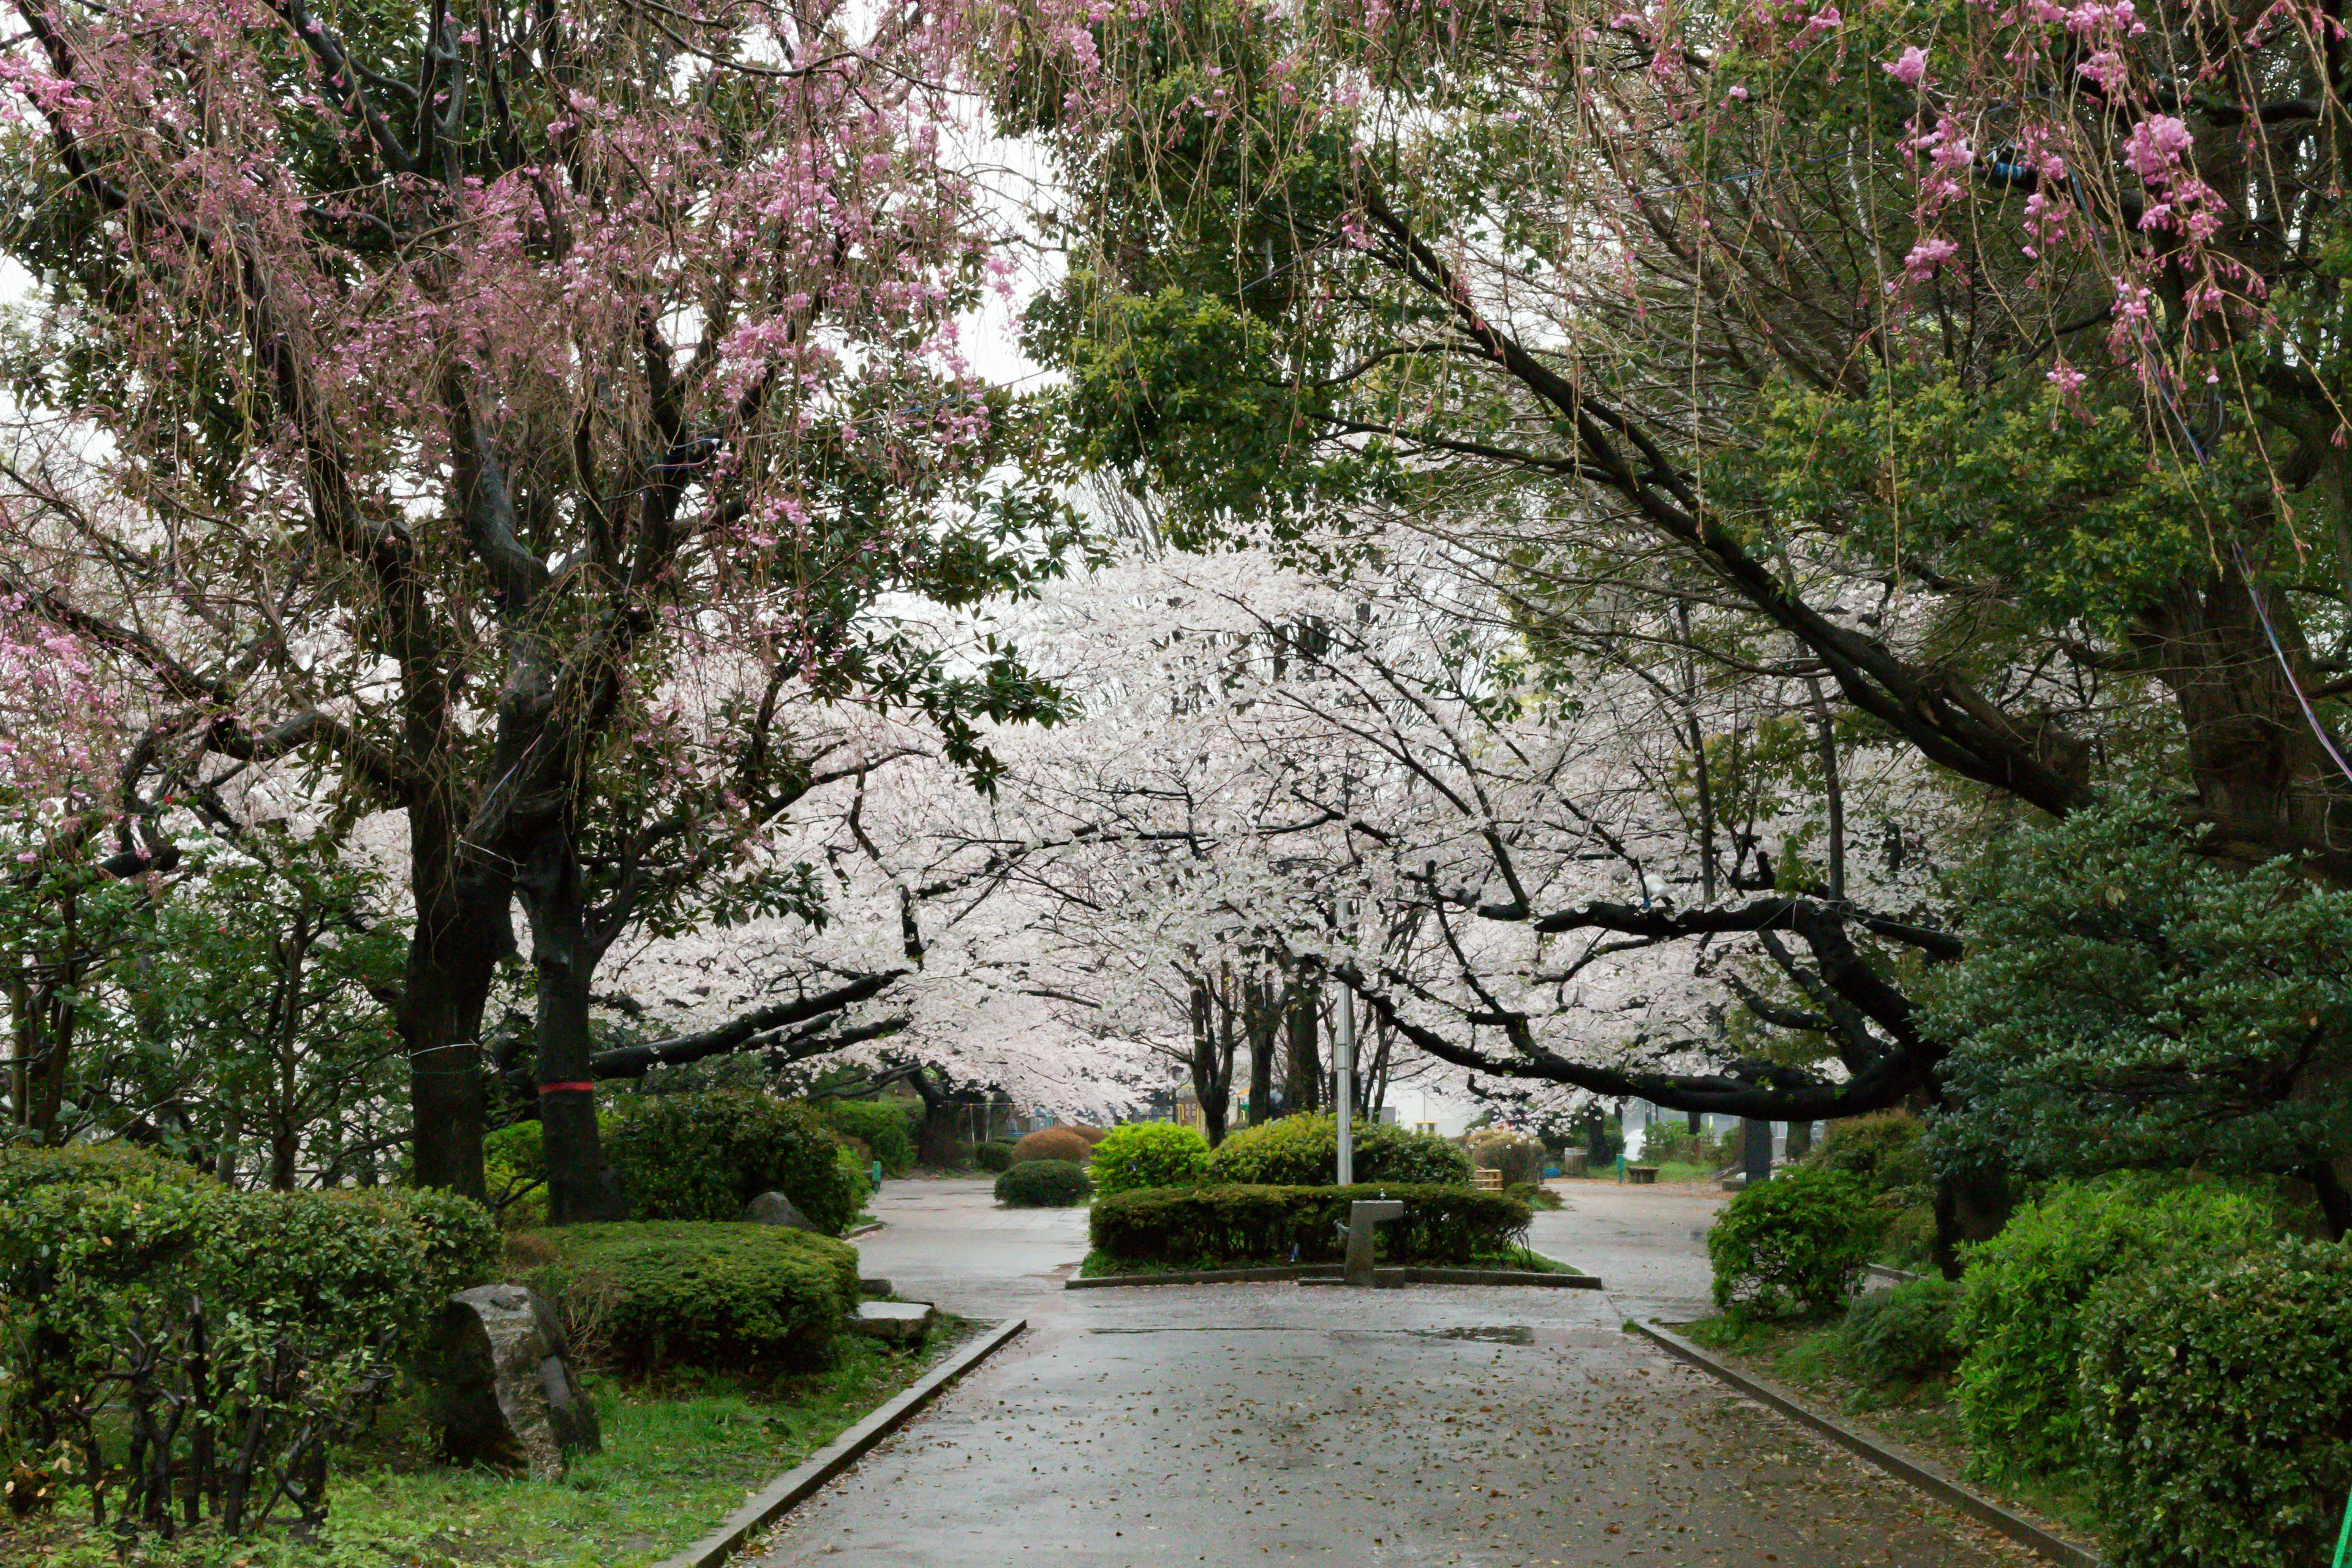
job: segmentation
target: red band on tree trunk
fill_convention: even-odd
[[[582,1081],[572,1081],[541,1085],[537,1091],[541,1096],[556,1092],[566,1091],[593,1092],[595,1087],[593,1082]]]

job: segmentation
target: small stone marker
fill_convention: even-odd
[[[937,1310],[929,1303],[914,1302],[868,1301],[862,1302],[846,1325],[856,1332],[890,1343],[919,1343],[925,1338]]]
[[[1374,1226],[1402,1218],[1405,1207],[1402,1200],[1358,1200],[1351,1203],[1348,1226],[1344,1276],[1347,1285],[1371,1288],[1374,1284]]]
[[[743,1222],[781,1226],[814,1233],[818,1230],[797,1208],[785,1194],[771,1191],[758,1195],[746,1205],[740,1217]]]
[[[547,1303],[526,1288],[504,1283],[459,1291],[446,1303],[422,1360],[432,1386],[430,1412],[443,1454],[455,1461],[524,1469],[541,1481],[561,1479],[568,1457],[600,1451],[601,1438],[593,1409],[569,1371],[562,1331]]]

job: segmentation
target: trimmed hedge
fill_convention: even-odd
[[[865,1196],[864,1184],[842,1161],[840,1146],[826,1122],[807,1106],[750,1089],[635,1096],[616,1103],[617,1115],[606,1139],[606,1155],[621,1179],[630,1215],[640,1220],[734,1222],[751,1199],[768,1190],[781,1191],[818,1228],[836,1237],[850,1225]]]
[[[1013,1145],[1010,1142],[993,1141],[976,1143],[973,1149],[973,1163],[976,1168],[988,1172],[1002,1172],[1010,1168],[1013,1162]]]
[[[2231,1262],[2152,1269],[2101,1288],[2084,1314],[2079,1384],[2086,1461],[2111,1568],[2323,1568],[2334,1547],[2352,1482],[2352,1250],[2344,1246],[2280,1240]]]
[[[1,1463],[64,1441],[82,1463],[116,1464],[146,1454],[95,1506],[114,1505],[119,1520],[163,1524],[175,1474],[236,1532],[278,1503],[277,1475],[314,1473],[432,1323],[446,1294],[488,1277],[499,1239],[490,1214],[472,1200],[436,1191],[243,1192],[224,1187],[186,1165],[128,1149],[74,1148],[0,1152],[0,1383],[9,1401]],[[318,1493],[294,1500],[310,1521],[324,1515]],[[258,1469],[229,1465],[232,1455],[250,1455]]]
[[[1955,1320],[1959,1288],[1945,1279],[1925,1279],[1864,1294],[1854,1301],[1833,1336],[1832,1349],[1840,1366],[1857,1381],[1874,1387],[1935,1376],[1950,1371],[1962,1354]]]
[[[915,1152],[909,1115],[905,1107],[917,1102],[879,1100],[845,1100],[824,1102],[819,1112],[834,1130],[864,1144],[881,1163],[887,1177],[903,1177],[913,1168]]]
[[[999,1175],[993,1186],[996,1200],[1010,1206],[1070,1206],[1085,1201],[1093,1189],[1086,1167],[1072,1160],[1037,1159],[1016,1163]]]
[[[1378,1228],[1385,1258],[1400,1263],[1460,1264],[1522,1243],[1532,1215],[1527,1205],[1505,1196],[1446,1185],[1362,1184],[1348,1187],[1248,1184],[1138,1190],[1099,1198],[1090,1215],[1093,1247],[1117,1259],[1190,1267],[1334,1261],[1345,1253],[1340,1231],[1354,1200],[1387,1197],[1404,1201],[1405,1216]]]
[[[2041,1203],[2019,1209],[1998,1236],[1971,1250],[1957,1322],[1970,1349],[1959,1370],[1957,1406],[1961,1425],[1975,1450],[2028,1473],[2070,1469],[2081,1459],[2081,1421],[2075,1394],[2082,1308],[2100,1284],[2171,1259],[2231,1258],[2268,1238],[2275,1229],[2264,1206],[2243,1194],[2215,1186],[2157,1188],[2141,1180],[2056,1184]]]
[[[1135,1122],[1115,1129],[1096,1147],[1090,1167],[1097,1192],[1106,1195],[1125,1191],[1196,1184],[1204,1178],[1212,1152],[1203,1136],[1194,1129],[1168,1122]]]
[[[1337,1122],[1333,1115],[1304,1112],[1245,1128],[1230,1134],[1212,1155],[1205,1179],[1214,1184],[1330,1184],[1337,1181]],[[1470,1159],[1445,1139],[1384,1123],[1359,1123],[1354,1130],[1355,1174],[1360,1183],[1398,1183],[1412,1184],[1466,1184],[1470,1179]]]
[[[861,1299],[856,1249],[845,1243],[785,1226],[740,1223],[656,1222],[572,1226],[534,1234],[555,1250],[553,1261],[531,1271],[525,1282],[562,1301],[572,1321],[593,1320],[618,1364],[636,1371],[678,1363],[709,1366],[805,1362],[824,1355]]]
[[[1727,1205],[1707,1233],[1706,1243],[1713,1269],[1713,1294],[1717,1310],[1764,1319],[1833,1316],[1847,1304],[1866,1270],[1880,1226],[1858,1184],[1842,1173],[1801,1166],[1773,1179],[1744,1188]]]
[[[1016,1165],[1025,1162],[1047,1160],[1084,1163],[1092,1158],[1094,1144],[1073,1129],[1062,1127],[1038,1129],[1024,1137],[1013,1146],[1012,1163]]]

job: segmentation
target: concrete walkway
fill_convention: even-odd
[[[1628,1294],[1444,1287],[1367,1293],[1275,1285],[1061,1292],[1060,1279],[1085,1251],[1078,1214],[995,1210],[983,1183],[898,1183],[877,1206],[891,1227],[862,1240],[866,1269],[963,1312],[1028,1315],[1033,1331],[786,1522],[757,1562],[886,1568],[994,1568],[1010,1563],[1226,1565],[1265,1561],[1500,1565],[1979,1568],[2025,1560],[1622,1331],[1625,1313],[1695,1305],[1706,1288],[1704,1251],[1690,1236],[1714,1205],[1701,1194],[1570,1189],[1571,1210],[1538,1218],[1539,1248],[1634,1284]]]

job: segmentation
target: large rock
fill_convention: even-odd
[[[758,1195],[746,1205],[740,1215],[741,1220],[751,1223],[782,1226],[815,1234],[819,1230],[797,1208],[785,1194],[771,1191]]]
[[[457,1293],[446,1303],[427,1347],[423,1366],[432,1388],[431,1415],[444,1456],[457,1462],[526,1470],[537,1479],[560,1479],[569,1457],[599,1451],[602,1440],[593,1409],[564,1360],[565,1347],[561,1327],[545,1301],[524,1287],[508,1284],[479,1287]]]
[[[847,1319],[847,1325],[853,1331],[893,1344],[922,1342],[935,1317],[937,1310],[929,1303],[866,1300],[861,1303],[856,1312]]]

